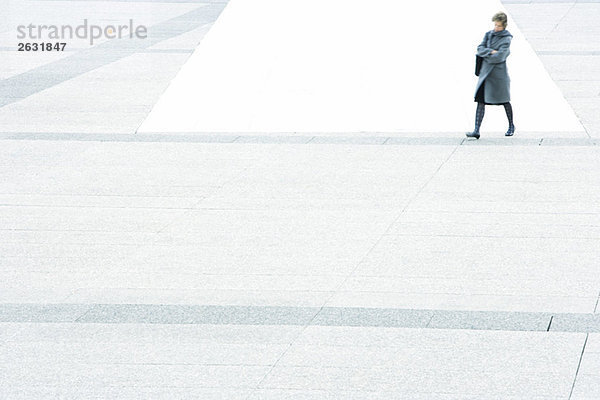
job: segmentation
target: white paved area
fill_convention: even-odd
[[[137,16],[165,28],[150,48],[143,42],[125,50],[109,42],[46,58],[41,57],[2,69],[0,153],[0,399],[150,398],[255,399],[597,399],[600,395],[600,278],[597,273],[600,260],[600,154],[598,149],[600,89],[597,85],[600,45],[591,33],[600,15],[600,2],[514,2],[505,4],[587,130],[578,137],[550,132],[528,137],[485,137],[476,142],[438,132],[400,137],[390,134],[313,133],[289,136],[228,134],[133,134],[147,113],[169,83],[223,6],[219,2],[53,1],[22,2],[39,22],[54,7],[72,7],[73,20],[103,9],[107,20]],[[110,98],[139,107],[135,110],[111,106]],[[3,32],[7,47],[14,46],[9,27]],[[82,96],[94,87],[107,89],[94,96]],[[51,80],[64,68],[60,83]],[[36,82],[26,91],[22,82]]]
[[[137,132],[385,132],[401,133],[432,132],[451,135],[472,128],[473,98],[477,79],[474,75],[474,52],[484,33],[492,28],[491,15],[504,9],[499,0],[422,0],[414,3],[391,0],[370,0],[368,8],[361,0],[287,0],[232,0],[209,34],[186,63],[140,127]],[[522,135],[538,137],[539,132],[579,137],[585,134],[581,124],[516,24],[509,24],[510,31],[514,35],[508,65],[512,83],[512,104],[519,111],[516,123]],[[504,114],[491,111],[486,120],[487,130],[502,131],[507,126]]]

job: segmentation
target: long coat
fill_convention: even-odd
[[[498,104],[505,103],[510,101],[510,79],[507,71],[506,60],[510,52],[510,46],[513,35],[506,30],[496,32],[492,30],[486,33],[481,43],[477,49],[477,55],[483,57],[483,61],[475,93],[476,94],[482,84],[485,82],[484,95],[485,103],[492,104]],[[491,50],[497,50],[497,53],[491,54]]]

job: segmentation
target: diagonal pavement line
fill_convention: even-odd
[[[549,33],[550,34],[551,34],[556,31],[556,30],[558,27],[572,10],[576,6],[577,2],[576,0],[574,1],[572,1],[571,7],[570,7],[555,25]]]
[[[586,336],[582,349],[575,375],[571,389],[568,399],[570,400],[572,397],[573,393],[576,383],[578,375],[581,365],[586,346],[589,336],[589,332]]]
[[[248,171],[249,166],[245,166],[239,173],[227,180],[217,187],[214,190],[210,195],[204,196],[200,198],[190,207],[185,208],[181,208],[182,212],[180,216],[175,218],[161,227],[154,233],[153,237],[153,241],[150,243],[139,243],[133,251],[137,253],[147,246],[155,244],[158,239],[160,234],[164,232],[164,231],[178,222],[181,221],[194,210],[199,210],[197,207],[202,204],[202,203],[224,187],[226,185],[238,179],[244,175]]]
[[[260,389],[263,383],[272,373],[283,358],[291,349],[298,339],[302,336],[309,326],[311,326],[313,321],[323,308],[322,306],[315,314],[313,317],[300,331],[291,341],[287,347],[277,359],[253,389],[246,399],[249,399],[256,391]]]
[[[215,3],[203,6],[171,19],[154,25],[148,28],[148,36],[144,39],[113,39],[88,49],[79,51],[72,55],[27,71],[0,81],[0,104],[0,108],[52,87],[98,68],[132,55],[139,51],[144,50],[160,42],[182,34],[204,25],[214,23],[225,7],[227,3]]]
[[[409,199],[404,206],[398,215],[390,224],[386,230],[378,239],[375,243],[357,263],[353,270],[350,273],[340,284],[326,300],[321,310],[317,315],[318,316],[323,309],[354,274],[364,261],[379,244],[384,237],[386,237],[389,231],[400,218],[411,204],[420,194],[433,179],[441,169],[450,159],[462,144],[464,140],[452,150],[452,151],[442,163],[438,167],[425,183],[417,190],[416,194]]]

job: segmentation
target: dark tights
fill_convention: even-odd
[[[507,117],[509,124],[509,128],[513,127],[513,112],[512,107],[510,102],[508,102],[503,104],[504,106]]]
[[[485,114],[485,103],[481,102],[477,102],[477,106],[475,122],[475,132],[479,132],[482,121]],[[503,103],[509,124],[509,128],[513,127],[513,112],[512,107],[510,102],[505,102],[507,103]]]

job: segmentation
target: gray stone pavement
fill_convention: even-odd
[[[3,19],[0,50],[9,62],[1,68],[0,119],[0,399],[68,398],[337,399],[596,399],[600,397],[600,275],[600,164],[600,106],[600,1],[505,1],[507,7],[586,127],[588,138],[483,138],[477,142],[435,135],[402,137],[377,134],[315,135],[132,135],[226,3],[213,1],[39,1],[5,2],[11,23],[37,18],[76,23],[95,14],[100,22],[130,17],[148,25],[153,39],[130,44],[74,42],[65,54],[15,54],[14,29]]]

